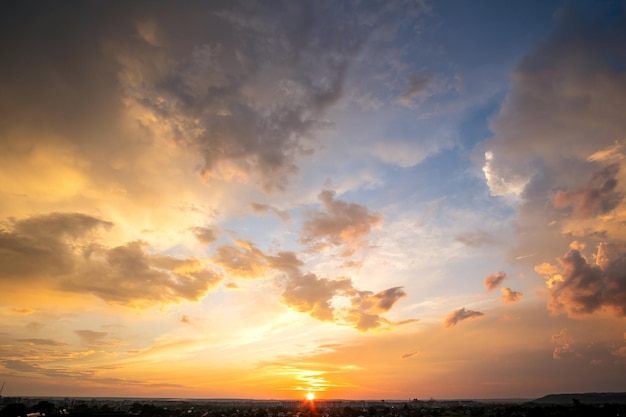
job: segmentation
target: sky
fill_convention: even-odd
[[[402,1],[48,1],[3,1],[0,6],[0,350],[0,381],[5,382],[3,396],[44,396],[301,399],[309,392],[326,399],[534,398],[553,393],[626,391],[626,170],[621,168],[626,152],[626,4],[622,1]]]

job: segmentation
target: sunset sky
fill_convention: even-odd
[[[41,1],[0,2],[0,381],[6,383],[2,396],[88,396],[304,399],[309,390],[322,399],[534,398],[553,393],[626,391],[626,168],[620,168],[626,155],[626,2],[605,0],[422,1]]]

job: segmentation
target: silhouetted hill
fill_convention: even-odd
[[[626,395],[625,391],[620,393],[587,393],[565,394],[551,394],[532,401],[533,403],[546,404],[571,404],[576,401],[582,404],[606,404],[613,403],[626,404]]]

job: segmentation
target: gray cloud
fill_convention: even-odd
[[[463,308],[454,311],[449,314],[445,319],[444,323],[444,327],[451,327],[455,326],[459,322],[468,319],[474,319],[485,315],[481,312],[472,310],[466,310],[463,306]]]
[[[209,227],[198,227],[200,226],[191,228],[191,231],[194,235],[198,241],[204,244],[210,244],[217,240],[217,238],[215,230]]]
[[[240,2],[230,2],[227,7],[212,3],[200,3],[191,7],[185,22],[185,36],[180,35],[181,26],[159,8],[153,19],[164,37],[157,50],[145,37],[130,45],[115,45],[113,54],[124,69],[121,81],[125,97],[157,117],[172,133],[177,144],[202,154],[204,161],[201,172],[205,178],[242,178],[257,182],[267,191],[285,189],[289,179],[297,172],[296,159],[313,151],[312,137],[317,130],[331,126],[324,116],[325,111],[341,97],[348,64],[358,51],[358,45],[367,33],[359,20],[342,18],[348,10],[329,2],[299,3],[267,2],[250,9]],[[133,77],[138,67],[145,71],[140,83]],[[138,50],[142,59],[132,59]]]
[[[572,191],[558,190],[553,198],[553,203],[556,208],[563,208],[572,207],[573,212],[580,217],[592,217],[609,212],[618,206],[623,196],[615,191],[618,181],[616,177],[620,169],[620,165],[615,163],[603,167],[593,174],[592,178],[586,186]]]
[[[266,204],[256,203],[254,202],[250,204],[254,213],[261,214],[265,214],[269,211],[278,217],[283,221],[286,221],[290,219],[290,216],[288,212],[280,210],[275,207]]]
[[[485,277],[484,282],[484,284],[488,291],[491,291],[501,284],[504,279],[505,279],[507,275],[503,272],[501,271],[496,274],[492,273]]]
[[[347,203],[341,200],[335,200],[335,191],[323,190],[318,197],[326,211],[311,210],[304,215],[306,219],[303,225],[300,238],[301,242],[316,250],[329,246],[334,247],[343,247],[342,256],[351,256],[357,249],[367,246],[367,237],[373,228],[382,225],[382,215],[377,212],[371,213],[365,206],[354,203]]]
[[[197,300],[220,281],[220,277],[194,258],[180,259],[169,256],[148,253],[145,249],[149,244],[142,242],[131,242],[126,245],[110,248],[100,245],[97,240],[98,230],[112,227],[112,223],[79,213],[53,213],[9,222],[9,230],[0,231],[0,253],[12,262],[0,262],[0,278],[11,279],[29,278],[55,288],[78,293],[90,293],[106,301],[119,304],[145,306],[158,302],[176,302],[182,299]]]
[[[568,315],[575,316],[590,314],[602,308],[607,308],[614,311],[618,316],[626,317],[626,252],[623,245],[619,245],[603,243],[599,245],[595,263],[589,263],[578,250],[571,250],[558,260],[560,268],[558,277],[552,280],[550,307],[553,312],[566,311]]]
[[[0,262],[0,279],[33,278],[48,276],[57,276],[71,273],[74,267],[75,254],[71,246],[78,246],[86,249],[94,233],[101,229],[107,229],[112,227],[112,223],[79,213],[53,213],[45,215],[41,215],[19,220],[12,220],[7,223],[8,229],[0,230],[0,253],[6,261]]]
[[[480,230],[476,231],[463,233],[457,236],[455,240],[464,244],[471,247],[478,247],[495,244],[499,241],[496,237],[487,232]]]
[[[63,281],[62,288],[70,291],[91,293],[111,303],[142,307],[151,305],[157,302],[170,303],[182,300],[194,301],[199,299],[211,288],[221,281],[221,277],[194,258],[181,259],[165,255],[151,254],[144,249],[148,244],[141,242],[131,242],[125,245],[107,249],[95,250],[79,268],[79,274]],[[85,275],[93,279],[88,280],[84,279]]]
[[[407,359],[418,355],[421,353],[418,351],[413,351],[415,352],[406,353],[402,355],[401,354],[401,359]]]
[[[511,258],[516,258],[530,254],[540,254],[550,260],[560,255],[575,235],[577,239],[597,243],[598,238],[623,241],[624,237],[617,214],[624,206],[624,175],[617,164],[622,156],[626,120],[619,110],[626,105],[626,83],[619,62],[626,60],[626,30],[626,16],[622,13],[611,19],[589,16],[572,3],[566,3],[554,16],[555,25],[551,34],[534,48],[519,62],[512,75],[512,89],[491,126],[494,136],[479,146],[484,174],[493,195],[517,195],[519,216],[516,223],[519,240]],[[537,256],[528,259],[537,262]]]
[[[410,104],[414,96],[426,90],[428,86],[432,81],[433,77],[432,74],[424,73],[417,73],[419,74],[414,74],[409,78],[408,87],[406,91],[398,98],[400,102],[406,105]]]
[[[428,9],[411,1],[390,5],[383,1],[370,3],[321,1],[309,2],[267,1],[251,6],[245,1],[188,3],[173,12],[169,1],[139,1],[131,3],[77,3],[63,11],[47,4],[16,4],[3,10],[0,24],[10,35],[0,40],[0,51],[13,59],[0,69],[1,85],[0,109],[7,122],[0,127],[4,139],[0,150],[9,154],[26,154],[30,145],[63,143],[93,164],[84,169],[137,195],[152,187],[128,177],[130,165],[116,163],[141,158],[142,148],[162,138],[169,144],[202,155],[198,164],[189,166],[207,179],[243,180],[255,182],[267,191],[284,189],[298,169],[297,159],[311,154],[318,145],[315,136],[318,131],[333,125],[326,112],[343,97],[351,66],[374,31],[382,35],[398,30],[400,18],[404,29],[415,25],[414,17]],[[20,127],[33,133],[26,142],[14,134]],[[127,122],[137,127],[141,137],[128,137]],[[53,33],[58,26],[65,29],[52,36],[38,37],[32,33]],[[375,41],[376,51],[389,45]]]

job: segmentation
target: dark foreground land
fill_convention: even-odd
[[[551,395],[532,401],[518,402],[448,401],[348,401],[342,400],[330,401],[320,400],[312,402],[304,401],[207,400],[171,400],[106,398],[98,399],[46,398],[0,398],[0,417],[59,417],[63,416],[80,417],[428,417],[442,417],[471,416],[478,417],[562,417],[584,417],[626,416],[626,393],[592,394],[569,394]]]

